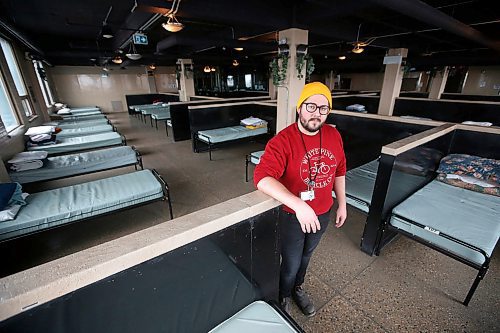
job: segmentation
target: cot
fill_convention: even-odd
[[[264,153],[264,150],[259,151],[253,152],[248,155],[245,156],[245,181],[248,182],[248,169],[249,163],[256,165],[260,163],[260,159]]]
[[[26,199],[27,205],[23,206],[14,220],[0,223],[0,241],[6,240],[45,230],[70,223],[84,220],[125,209],[131,208],[158,200],[168,200],[170,217],[173,218],[169,189],[167,184],[155,170],[146,169],[127,174],[107,178],[89,182],[41,192],[29,195]]]
[[[49,157],[42,168],[17,172],[10,172],[9,175],[12,181],[24,184],[58,179],[101,171],[128,166],[134,165],[137,171],[137,164],[143,169],[142,157],[135,147],[123,146],[115,147],[76,154],[63,155],[54,157]]]
[[[464,305],[468,305],[478,285],[488,270],[491,256],[500,236],[500,221],[498,217],[500,210],[500,197],[477,192],[443,183],[437,180],[433,180],[393,209],[387,227],[451,257],[479,271],[463,303]]]
[[[66,138],[57,141],[58,143],[51,145],[45,145],[28,147],[27,151],[47,151],[49,155],[60,154],[77,151],[93,149],[117,145],[126,145],[126,141],[125,137],[116,132],[108,132],[99,134],[76,137]]]
[[[240,126],[233,126],[221,128],[205,130],[200,130],[194,133],[193,137],[194,143],[194,147],[196,152],[200,152],[200,151],[196,141],[200,141],[208,145],[209,159],[212,160],[212,150],[216,144],[228,143],[231,142],[238,141],[242,139],[255,138],[255,137],[268,134],[268,126],[264,127],[255,129],[249,129],[243,126],[239,125]]]
[[[62,128],[61,132],[57,133],[57,139],[60,139],[74,137],[90,135],[96,134],[116,131],[115,127],[109,124],[100,124],[102,125],[83,126],[79,127],[67,128]]]

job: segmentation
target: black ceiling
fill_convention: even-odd
[[[227,0],[181,0],[176,17],[186,26],[181,32],[169,33],[160,26],[167,18],[157,13],[164,13],[172,7],[173,1],[159,0],[83,0],[0,0],[1,31],[9,37],[19,33],[36,51],[32,50],[53,65],[101,65],[116,55],[120,48],[127,52],[131,34],[151,20],[153,21],[144,31],[148,36],[150,45],[136,47],[143,58],[136,61],[127,61],[125,65],[143,64],[174,65],[177,58],[192,58],[197,65],[229,65],[235,58],[243,65],[266,66],[277,48],[277,31],[293,27],[309,30],[309,53],[313,56],[318,70],[355,71],[378,70],[382,68],[382,60],[387,48],[404,47],[409,49],[408,60],[412,66],[423,68],[444,65],[483,65],[500,64],[500,13],[498,1],[404,0],[274,0],[233,1]],[[375,38],[362,54],[351,53],[352,43],[356,41],[359,29],[359,41]],[[106,22],[114,32],[114,39],[100,38],[102,26],[111,5],[113,7]],[[337,58],[342,53],[348,57],[343,62]],[[243,52],[234,51],[235,46],[245,47]]]

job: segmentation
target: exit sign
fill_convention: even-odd
[[[144,45],[148,45],[148,39],[146,35],[144,34],[139,33],[135,33],[133,36],[134,45],[135,44]]]

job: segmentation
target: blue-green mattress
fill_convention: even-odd
[[[28,147],[28,151],[46,151],[50,154],[57,154],[82,150],[92,149],[122,144],[122,137],[116,132],[108,132],[99,134],[68,138],[57,139],[58,143],[51,145],[47,145]]]
[[[113,132],[113,128],[112,126],[108,124],[103,124],[105,125],[99,125],[89,126],[74,128],[65,128],[60,132],[56,134],[57,139],[88,135],[108,132]]]
[[[254,129],[248,129],[243,126],[232,126],[228,127],[215,129],[198,131],[198,138],[202,141],[208,143],[219,143],[234,140],[266,134],[267,132],[267,127],[260,128]]]

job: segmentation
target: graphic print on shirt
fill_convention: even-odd
[[[310,176],[314,183],[314,188],[323,188],[327,186],[331,183],[337,167],[337,162],[334,154],[325,148],[321,148],[321,154],[320,152],[320,148],[315,148],[308,151],[304,156],[301,161],[300,169],[299,170],[301,178],[306,185],[310,182]],[[309,169],[309,160],[311,168]]]

